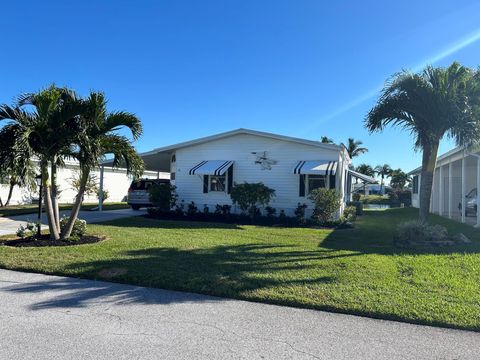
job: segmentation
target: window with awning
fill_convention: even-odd
[[[189,171],[189,175],[203,175],[203,193],[214,192],[225,192],[229,194],[233,185],[233,161],[225,160],[205,160],[192,167]]]
[[[336,173],[339,162],[326,160],[303,160],[305,161],[300,161],[293,167],[293,173],[299,175],[299,196],[304,197],[313,190],[317,188],[327,187],[333,189],[336,187]]]
[[[293,174],[317,175],[335,175],[336,173],[338,163],[336,161],[320,160],[316,160],[312,161],[299,161],[293,169]]]

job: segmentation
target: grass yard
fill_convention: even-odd
[[[27,205],[13,205],[5,207],[0,207],[0,217],[5,217],[19,215],[28,214],[32,214],[37,213],[38,209],[38,204],[31,204]],[[108,202],[103,204],[103,210],[116,210],[129,208],[129,205],[125,202]],[[98,207],[98,203],[83,203],[81,210],[89,210],[93,208]],[[60,204],[59,206],[60,210],[69,210],[72,208],[72,204]]]
[[[400,250],[392,246],[392,235],[397,223],[417,216],[415,209],[393,209],[384,211],[368,211],[359,221],[356,229],[331,231],[312,229],[247,226],[151,220],[144,218],[131,218],[89,227],[91,233],[107,235],[110,239],[98,244],[51,248],[24,248],[0,247],[0,267],[12,269],[108,280],[162,288],[188,291],[247,300],[342,312],[417,323],[476,330],[480,330],[480,232],[474,228],[434,216],[431,221],[446,225],[451,232],[462,232],[472,239],[473,243],[458,247],[424,249],[420,251]],[[86,296],[96,297],[94,292]]]

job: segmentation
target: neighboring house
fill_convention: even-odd
[[[116,169],[109,167],[104,167],[103,176],[104,190],[108,191],[108,197],[107,202],[114,202],[125,201],[132,178],[128,176],[125,169]],[[73,178],[78,176],[79,167],[74,161],[67,161],[65,167],[59,169],[57,177],[59,192],[59,201],[62,203],[73,203],[77,192],[72,185]],[[38,198],[38,191],[31,191],[25,188],[20,188],[15,186],[10,204],[27,204]],[[169,174],[159,173],[158,172],[146,171],[144,175],[145,178],[168,178]],[[9,187],[8,184],[0,184],[0,196],[3,201],[7,199]],[[84,202],[98,202],[97,194],[92,194],[84,196]],[[99,186],[100,180],[100,168],[92,172],[92,176]]]
[[[375,180],[348,169],[351,161],[344,146],[244,129],[240,129],[160,148],[141,154],[149,170],[170,172],[172,184],[176,185],[179,201],[186,205],[193,201],[201,211],[205,205],[213,212],[216,205],[232,204],[229,193],[235,183],[254,183],[261,182],[276,191],[270,206],[276,208],[278,214],[283,209],[287,215],[292,215],[299,202],[308,204],[307,211],[310,215],[314,207],[307,195],[312,189],[320,187],[336,189],[342,197],[342,212],[346,202],[350,199],[351,193],[352,176],[358,176],[364,180]],[[239,212],[238,208],[233,206],[232,211]]]
[[[433,180],[432,194],[430,204],[430,211],[437,214],[461,221],[466,222],[480,226],[480,216],[477,204],[479,202],[477,189],[480,188],[480,149],[474,150],[462,148],[456,148],[438,157]],[[419,207],[419,200],[421,176],[421,166],[408,174],[412,176],[412,206]]]
[[[363,195],[383,195],[387,193],[393,189],[389,186],[384,184],[382,187],[380,184],[361,183],[353,184],[354,188],[353,192],[357,192]]]

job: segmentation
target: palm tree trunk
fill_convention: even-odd
[[[7,199],[5,203],[5,206],[8,206],[12,197],[13,191],[15,184],[14,182],[10,182],[9,192],[8,195]]]
[[[51,169],[51,181],[52,191],[51,195],[52,203],[54,218],[54,223],[56,227],[58,232],[61,232],[60,225],[59,211],[58,196],[57,175],[57,170],[56,159],[54,158],[52,162]]]
[[[384,180],[384,176],[382,173],[381,180],[380,194],[383,195],[383,186]]]
[[[73,205],[69,219],[66,226],[62,229],[61,238],[64,240],[69,238],[73,229],[74,225],[79,213],[84,195],[89,176],[90,170],[89,168],[81,169],[80,181],[80,185],[78,193],[76,196],[74,205]]]
[[[54,213],[52,205],[51,190],[49,185],[48,162],[42,158],[41,165],[42,182],[44,190],[44,196],[47,213],[48,224],[50,233],[50,238],[54,240],[59,240],[60,236],[54,222]]]
[[[438,141],[430,146],[426,146],[423,148],[422,165],[421,175],[420,194],[419,198],[420,202],[419,220],[422,222],[427,222],[429,214],[434,172],[437,158],[439,143]]]

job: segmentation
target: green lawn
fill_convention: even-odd
[[[227,225],[153,220],[142,218],[131,218],[89,227],[92,233],[108,235],[109,239],[102,243],[60,248],[22,248],[0,247],[0,267],[13,269],[109,280],[169,289],[182,290],[248,300],[349,313],[426,324],[480,330],[480,233],[476,229],[433,216],[432,221],[445,224],[453,232],[463,232],[475,242],[462,247],[425,249],[421,251],[399,250],[392,246],[392,235],[397,223],[416,216],[415,209],[393,209],[385,211],[368,211],[359,221],[356,229],[334,231],[313,229]]]
[[[5,207],[0,207],[0,217],[13,216],[17,215],[30,214],[37,213],[38,209],[38,204],[31,204],[29,205],[13,205]],[[104,203],[103,208],[105,210],[113,210],[129,208],[128,204],[125,202],[113,202],[109,203]],[[82,210],[89,210],[98,206],[98,203],[84,203],[82,206]],[[72,204],[60,204],[60,210],[69,210],[72,208]]]

